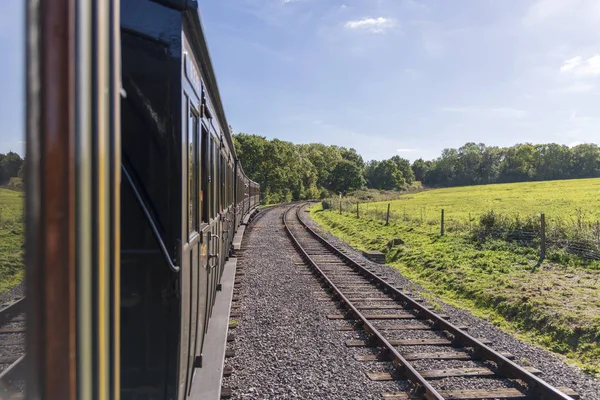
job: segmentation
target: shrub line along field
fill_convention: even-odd
[[[331,233],[338,236],[351,245],[362,250],[379,250],[386,253],[387,262],[412,279],[450,303],[470,310],[509,330],[517,332],[525,339],[564,355],[590,373],[600,374],[600,261],[583,261],[575,257],[550,258],[536,268],[539,252],[537,248],[491,237],[484,240],[475,240],[471,235],[440,235],[439,231],[426,224],[419,224],[396,217],[387,227],[383,220],[366,215],[357,218],[355,213],[340,213],[336,210],[324,211],[319,205],[312,208],[313,218]],[[401,206],[417,210],[421,207],[446,209],[451,214],[466,221],[489,211],[490,205],[503,214],[526,216],[543,211],[551,218],[574,222],[583,215],[590,223],[600,217],[600,179],[579,180],[492,185],[433,190],[407,196],[391,203],[396,212]],[[368,208],[387,208],[387,203],[371,203]],[[397,237],[403,240],[403,245],[391,246],[390,242]]]
[[[24,232],[24,218],[23,213],[24,203],[23,192],[0,188],[0,293],[11,288],[23,280],[24,274],[23,256]]]

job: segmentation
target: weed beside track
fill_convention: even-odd
[[[503,328],[517,332],[526,339],[568,357],[590,373],[600,374],[600,299],[600,271],[577,265],[558,265],[546,261],[538,268],[534,268],[538,258],[537,250],[500,240],[491,240],[477,243],[464,237],[451,235],[440,237],[439,233],[404,224],[400,221],[385,226],[384,222],[363,217],[359,219],[354,215],[322,210],[320,206],[314,206],[311,213],[314,219],[329,232],[341,238],[352,246],[362,250],[379,250],[386,253],[387,263],[398,269],[406,276],[442,297],[445,301],[469,310],[492,321]],[[403,240],[403,245],[389,246],[390,242],[397,237]]]
[[[16,191],[0,188],[0,293],[11,288],[20,282],[24,276],[24,266],[23,262],[24,250],[24,193]]]

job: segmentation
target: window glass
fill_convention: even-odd
[[[207,129],[202,124],[202,174],[201,199],[202,208],[201,209],[202,215],[201,219],[204,224],[209,222],[210,209],[209,211],[210,203],[210,182],[209,178],[210,172],[210,154],[209,137]]]
[[[199,193],[198,180],[198,174],[199,164],[198,143],[199,119],[197,114],[194,110],[190,110],[189,114],[188,131],[188,149],[187,153],[188,157],[188,229],[190,234],[198,230]]]

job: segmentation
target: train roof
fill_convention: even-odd
[[[210,95],[212,104],[215,108],[216,116],[223,131],[223,134],[234,156],[237,160],[237,156],[229,128],[218,86],[217,79],[213,67],[209,49],[205,34],[197,1],[191,0],[163,0],[164,3],[172,7],[179,9],[183,12],[185,26],[191,31],[187,38],[198,57],[198,63],[205,78],[205,84],[208,88]]]

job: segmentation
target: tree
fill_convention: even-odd
[[[507,149],[502,163],[499,180],[503,182],[519,182],[532,180],[535,176],[535,160],[536,150],[534,146],[530,144],[519,144]]]
[[[346,159],[341,159],[330,174],[330,182],[329,187],[337,193],[341,193],[345,194],[349,192],[357,190],[363,187],[365,183],[362,170],[356,163]]]
[[[421,157],[413,162],[411,168],[416,179],[414,180],[422,182],[426,181],[427,177],[431,170],[433,166],[433,161],[424,161]]]
[[[503,149],[495,146],[488,147],[483,144],[479,144],[480,148],[482,149],[481,156],[481,160],[479,173],[480,177],[480,183],[487,184],[497,182],[500,171],[500,167],[503,157]]]
[[[572,152],[571,177],[576,178],[583,178],[596,177],[600,176],[600,147],[595,144],[581,144],[572,148]]]
[[[13,152],[10,152],[6,154],[0,154],[0,183],[5,183],[9,181],[13,177],[17,177],[20,169],[23,164],[23,160],[18,154]]]
[[[367,167],[368,173],[367,178],[369,187],[382,190],[396,190],[404,188],[406,182],[394,161],[390,160],[385,160],[380,162],[376,161],[371,161]]]
[[[398,169],[402,174],[403,177],[407,184],[412,184],[415,180],[415,175],[410,165],[410,161],[399,156],[393,156],[391,159],[396,165]]]

